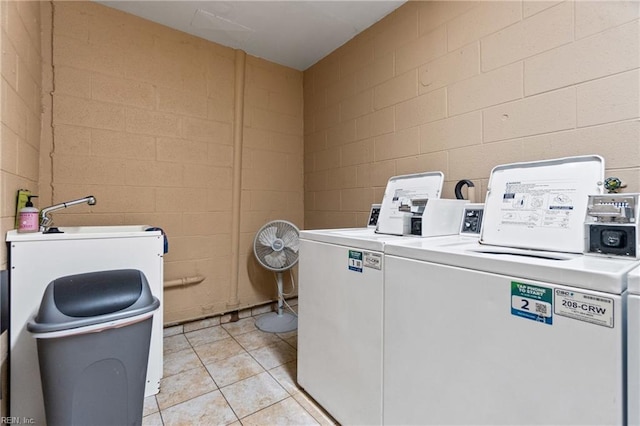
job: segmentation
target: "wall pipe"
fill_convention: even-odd
[[[185,277],[177,279],[169,280],[165,280],[163,284],[163,288],[165,289],[177,287],[181,287],[185,286],[198,284],[204,281],[206,277],[200,276],[193,276],[191,277]]]
[[[233,157],[232,211],[231,248],[231,272],[229,298],[227,305],[228,308],[233,308],[239,305],[238,293],[239,289],[240,255],[240,230],[241,208],[242,176],[243,127],[244,125],[244,101],[245,81],[246,53],[238,48],[235,52],[235,69],[234,102],[233,143],[234,148]]]

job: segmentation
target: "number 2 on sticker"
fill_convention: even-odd
[[[529,310],[529,301],[525,299],[521,299],[522,303],[521,309],[528,310]]]

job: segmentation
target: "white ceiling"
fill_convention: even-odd
[[[202,1],[180,0],[167,1],[161,0],[97,0],[102,4],[205,39],[236,49],[240,49],[252,55],[299,70],[306,69],[403,4],[407,0],[288,0],[260,0]]]

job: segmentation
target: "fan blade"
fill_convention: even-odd
[[[280,269],[286,265],[287,259],[286,254],[281,251],[279,252],[275,252],[268,254],[264,257],[265,262],[271,267]]]
[[[287,230],[283,236],[282,239],[286,247],[297,253],[299,248],[299,239],[297,233],[291,230]]]
[[[270,227],[266,228],[262,231],[258,237],[258,241],[263,245],[269,247],[270,247],[277,238],[277,229],[274,225]]]

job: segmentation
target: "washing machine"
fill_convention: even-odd
[[[36,340],[26,329],[26,325],[38,311],[45,288],[54,279],[69,275],[115,269],[139,269],[145,274],[153,294],[162,304],[163,296],[163,272],[164,238],[160,230],[144,225],[60,227],[61,233],[19,233],[14,230],[8,232],[6,237],[9,247],[10,280],[9,289],[9,414],[12,418],[27,419],[35,424],[45,424],[44,405],[40,377]],[[163,350],[163,319],[162,308],[154,312],[145,390],[145,396],[157,395],[162,374]]]
[[[637,263],[623,260],[591,258],[583,255],[537,252],[534,257],[525,250],[488,249],[476,243],[430,246],[417,240],[399,245],[391,243],[385,247],[384,358],[384,424],[623,424],[625,403],[624,354],[625,339],[624,294],[628,278],[637,269]]]
[[[297,380],[301,387],[341,424],[381,424],[382,418],[383,270],[383,254],[385,244],[401,237],[377,234],[372,230],[345,229],[322,231],[301,231],[300,240],[298,311],[298,365]]]
[[[628,319],[627,336],[627,414],[628,425],[632,426],[640,425],[640,268],[636,268],[629,276],[627,314]]]
[[[435,172],[393,177],[388,182],[383,201],[370,215],[369,228],[360,228],[300,231],[298,314],[298,384],[341,424],[378,424],[382,423],[383,314],[384,246],[392,241],[419,237],[402,235],[411,233],[411,218],[422,213],[428,200],[440,197],[443,180],[443,173]],[[372,217],[378,217],[377,223]]]
[[[384,308],[383,424],[624,424],[626,420],[626,291],[628,282],[637,274],[638,262],[633,260],[584,255],[584,222],[588,195],[602,193],[604,165],[600,156],[585,156],[537,162],[498,166],[491,172],[481,236],[478,242],[465,243],[450,241],[437,244],[428,240],[397,241],[385,245]]]
[[[585,224],[585,253],[592,255],[628,259],[640,264],[639,242],[640,218],[640,194],[629,194],[622,193],[590,196]],[[626,299],[627,325],[627,369],[626,373],[627,393],[627,421],[629,425],[640,425],[640,266],[629,273],[627,285]]]

